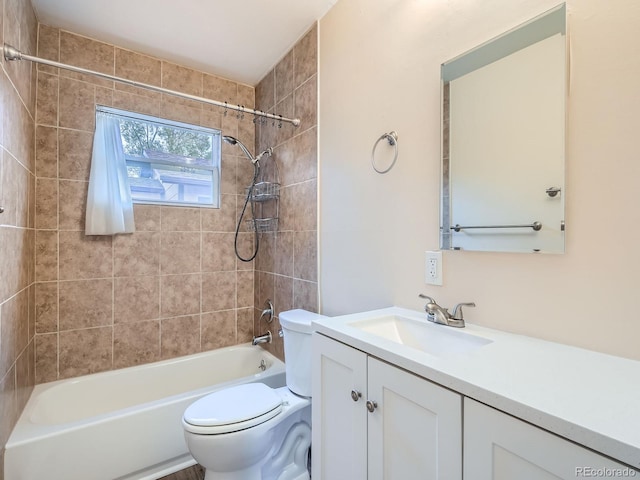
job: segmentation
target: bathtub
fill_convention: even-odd
[[[10,480],[130,480],[155,479],[195,464],[186,446],[181,419],[187,406],[208,393],[235,384],[261,382],[275,388],[285,385],[284,363],[261,348],[248,345],[240,345],[169,360],[37,385],[6,445],[5,458],[5,479]]]

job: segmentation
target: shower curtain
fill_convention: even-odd
[[[107,113],[98,111],[96,115],[96,123],[87,200],[85,235],[109,235],[121,233],[133,233],[135,229],[133,214],[133,205],[129,185],[119,122],[117,118]]]

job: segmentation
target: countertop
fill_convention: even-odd
[[[427,322],[425,313],[397,307],[341,316],[320,318],[312,323],[314,330],[467,396],[636,468],[640,470],[640,362],[574,347],[468,324],[460,332],[490,339],[491,343],[467,352],[441,356],[434,356],[350,326],[351,322],[377,317],[396,315],[428,323],[431,328],[450,329],[454,328]]]

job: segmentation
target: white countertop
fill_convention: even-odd
[[[454,328],[427,322],[425,313],[396,307],[336,317],[320,318],[313,323],[314,330],[403,368],[425,378],[627,464],[635,468],[640,469],[640,362],[564,345],[468,324],[461,332],[491,339],[491,343],[467,352],[436,357],[350,326],[353,321],[389,315],[397,315],[428,323],[431,328],[450,329]]]

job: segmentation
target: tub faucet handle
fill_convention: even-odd
[[[265,307],[266,307],[262,312],[259,320],[263,320],[263,317],[267,317],[265,321],[269,324],[273,321],[274,309],[272,301],[268,298],[265,302]]]

